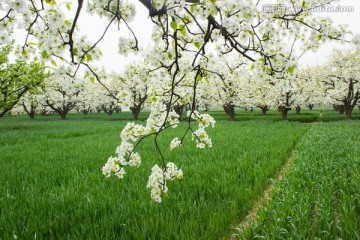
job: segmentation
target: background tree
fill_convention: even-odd
[[[45,88],[43,97],[44,105],[50,108],[55,112],[60,115],[61,119],[65,120],[67,115],[71,110],[75,108],[78,101],[77,98],[79,94],[83,87],[83,83],[78,79],[74,79],[63,73],[56,72],[49,78]]]
[[[339,50],[334,50],[330,56],[329,60],[326,64],[321,75],[319,77],[324,84],[326,93],[329,97],[330,103],[334,105],[343,106],[346,114],[346,119],[351,119],[352,112],[355,106],[359,103],[360,95],[360,52],[359,48],[355,49]]]
[[[129,109],[132,113],[134,120],[138,120],[141,111],[147,103],[147,95],[149,76],[149,68],[145,65],[142,59],[133,62],[127,67],[123,74],[112,74],[112,82],[113,88],[115,88],[117,93],[116,96],[120,105],[124,109]]]
[[[45,67],[43,64],[36,62],[32,62],[28,64],[26,62],[18,61],[10,64],[8,57],[12,49],[11,45],[0,47],[0,118],[9,111],[18,103],[20,99],[27,91],[35,89],[43,84],[45,78],[48,76],[45,72]]]
[[[41,107],[39,108],[41,105],[41,100],[43,97],[41,94],[43,93],[41,89],[36,89],[28,91],[20,100],[21,104],[21,108],[22,107],[24,112],[31,118],[29,119],[34,119],[36,112],[41,110]]]
[[[76,107],[77,111],[81,112],[85,115],[93,111],[96,111],[96,107],[98,106],[98,102],[97,95],[101,88],[102,89],[104,88],[99,84],[95,82],[93,83],[85,84],[77,97],[77,102]]]

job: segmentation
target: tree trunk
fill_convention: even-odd
[[[265,106],[260,106],[260,108],[262,112],[262,113],[264,116],[267,115],[267,110],[268,112],[269,108],[266,104]]]
[[[345,106],[343,105],[333,105],[333,109],[338,112],[340,113],[338,114],[344,114],[345,110]]]
[[[85,109],[80,111],[86,116],[88,115],[89,111],[90,110]]]
[[[223,108],[225,112],[229,118],[230,121],[233,121],[235,118],[235,109],[234,105],[230,104],[225,104],[227,105],[223,105]]]
[[[311,112],[312,108],[313,110],[314,105],[315,104],[310,104],[307,106]]]
[[[29,115],[30,119],[34,119],[36,108],[37,107],[33,107],[35,106],[31,104],[30,107],[29,111],[24,103],[22,104],[23,108],[28,115]]]
[[[298,105],[296,108],[296,115],[300,115],[301,109],[300,105],[299,107]]]
[[[346,106],[348,107],[345,107],[346,119],[349,120],[351,119],[352,113],[354,107],[350,106]]]
[[[139,114],[141,110],[141,108],[139,107],[130,107],[130,109],[133,115],[134,120],[138,120]]]
[[[174,105],[174,110],[179,116],[179,121],[181,121],[182,117],[183,110],[185,105],[176,105],[175,107]]]
[[[287,115],[288,111],[289,111],[292,109],[284,106],[281,106],[277,109],[279,109],[280,112],[281,110],[282,115],[282,119],[283,121],[287,120]]]
[[[62,111],[58,114],[60,115],[62,120],[65,120],[66,118],[67,112],[66,111]]]
[[[210,106],[206,104],[205,103],[204,110],[206,112],[208,112],[210,110]],[[359,108],[360,110],[360,105]]]

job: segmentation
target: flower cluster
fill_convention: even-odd
[[[180,179],[183,177],[183,173],[181,169],[178,169],[176,165],[172,162],[168,162],[166,166],[167,167],[162,168],[157,165],[154,165],[151,170],[151,174],[148,181],[147,188],[151,188],[151,198],[155,201],[160,203],[162,201],[161,194],[163,193],[167,193],[168,189],[167,186],[166,181],[169,180],[171,181],[176,179]]]
[[[195,131],[193,132],[192,137],[193,141],[195,138],[197,148],[205,148],[207,144],[208,147],[212,147],[212,143],[211,139],[205,130],[205,128],[209,127],[210,125],[214,128],[216,122],[213,117],[212,117],[208,114],[201,114],[197,111],[192,112],[188,110],[187,114],[188,116],[197,121],[198,125],[199,128]]]

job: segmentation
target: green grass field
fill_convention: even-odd
[[[168,141],[182,133],[182,126],[164,134],[160,142],[167,160],[175,163],[184,171],[184,179],[169,183],[169,193],[163,196],[163,202],[159,204],[151,200],[149,190],[145,188],[152,165],[157,164],[154,145],[149,138],[139,149],[143,162],[139,169],[128,169],[124,179],[106,178],[101,174],[101,168],[119,143],[119,133],[131,116],[128,112],[109,116],[101,114],[93,114],[86,116],[76,114],[70,115],[66,121],[59,120],[58,116],[37,117],[32,121],[26,116],[6,116],[0,119],[0,239],[111,239],[222,239],[236,233],[235,228],[251,209],[254,202],[260,197],[295,149],[296,156],[288,174],[275,188],[272,199],[265,210],[259,211],[259,225],[252,225],[240,238],[261,238],[318,237],[331,240],[335,236],[352,239],[359,238],[359,212],[360,124],[359,120],[327,122],[333,120],[340,120],[344,117],[325,108],[312,111],[304,111],[301,116],[289,115],[289,121],[279,121],[281,117],[275,110],[267,116],[261,116],[260,111],[238,111],[236,121],[228,122],[222,112],[211,112],[217,121],[217,127],[209,130],[214,145],[212,149],[198,150],[189,137],[183,147],[170,151]],[[356,108],[353,115],[355,119],[360,117],[360,111]],[[302,201],[293,201],[295,192],[299,197]],[[145,119],[148,113],[144,112],[139,119]],[[318,124],[305,124],[314,121],[322,122]],[[316,214],[316,225],[311,216]],[[290,222],[288,226],[282,226],[283,222]],[[302,211],[308,207],[307,215]]]

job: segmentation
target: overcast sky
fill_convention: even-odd
[[[129,34],[123,25],[121,31],[118,31],[116,26],[113,26],[100,46],[103,52],[104,56],[100,64],[106,67],[107,70],[116,71],[121,71],[134,58],[133,56],[123,57],[118,54],[118,39],[120,35],[125,35]],[[350,29],[355,33],[360,33],[360,0],[340,0],[338,4],[342,6],[354,6],[354,12],[329,12],[315,13],[320,15],[329,16],[334,22],[334,24],[348,24]],[[137,8],[137,13],[135,21],[131,22],[131,26],[137,37],[141,46],[145,47],[149,43],[153,25],[151,21],[148,17],[148,11],[138,1],[134,1]],[[92,17],[86,16],[81,16],[83,17],[80,23],[81,32],[87,34],[88,38],[94,41],[101,35],[102,31],[106,25],[106,21],[100,19],[93,16]],[[333,42],[322,46],[316,53],[310,52],[305,54],[300,61],[302,65],[307,65],[305,64],[313,65],[317,63],[323,63],[329,54],[332,48],[337,48],[346,47],[346,46]],[[266,0],[266,2],[271,2],[271,0]]]

